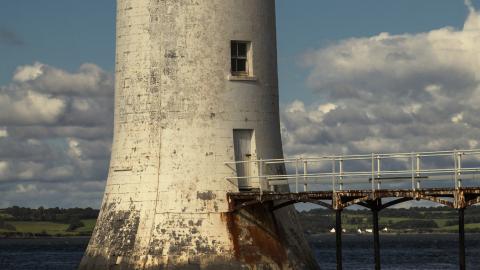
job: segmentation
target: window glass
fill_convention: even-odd
[[[245,43],[238,43],[237,46],[238,44],[237,56],[240,57],[247,57],[247,44]]]
[[[247,72],[246,59],[238,59],[237,62],[237,71],[240,71]]]
[[[231,69],[232,75],[241,76],[249,76],[249,52],[250,42],[242,41],[231,41]]]

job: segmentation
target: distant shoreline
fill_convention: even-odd
[[[8,235],[0,234],[0,241],[3,239],[17,239],[21,240],[24,239],[87,239],[91,238],[91,235],[70,236],[66,235],[62,236],[42,235]],[[456,235],[456,233],[451,232],[424,232],[392,233],[387,233],[381,232],[380,235],[387,236],[391,236],[414,235]],[[317,237],[321,237],[330,236],[335,237],[335,233],[319,233],[317,234],[306,235],[307,239],[314,239]],[[369,237],[369,236],[373,237],[372,233],[359,234],[357,233],[344,233],[341,235],[348,236],[360,236]],[[466,233],[468,235],[479,235],[480,233],[476,232]]]
[[[459,233],[449,232],[410,232],[404,233],[400,232],[396,233],[388,233],[380,232],[380,235],[389,236],[413,235],[456,235]],[[331,235],[331,236],[335,237],[335,233],[320,233],[318,234],[306,235],[307,238],[313,238],[319,236]],[[342,233],[342,235],[353,236],[372,236],[373,238],[373,233],[366,233],[362,234],[354,233]],[[466,232],[467,235],[480,235],[480,233],[476,232]]]
[[[88,239],[92,237],[90,236],[50,236],[32,237],[8,237],[0,236],[0,240],[3,239]]]
[[[65,209],[55,208],[43,208],[33,209],[14,206],[0,210],[0,239],[70,238],[91,237],[95,226],[99,210],[88,208],[84,209],[78,208]],[[379,219],[380,235],[449,235],[458,233],[458,212],[445,207],[430,208],[386,209],[381,212]],[[334,235],[335,222],[335,216],[333,212],[327,209],[318,208],[305,212],[298,213],[301,226],[306,237],[314,237],[318,235]],[[351,210],[345,209],[342,213],[342,226],[344,230],[344,235],[362,235],[369,236],[373,227],[371,210]],[[480,234],[480,207],[471,207],[465,213],[465,231],[469,234]]]
[[[71,235],[73,236],[65,235],[57,235],[59,236],[51,235],[46,235],[26,234],[22,233],[14,234],[2,234],[4,233],[0,234],[0,240],[3,239],[44,239],[53,238],[57,239],[64,238],[91,238],[91,235]]]

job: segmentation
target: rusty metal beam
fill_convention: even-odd
[[[480,196],[478,197],[477,197],[474,199],[468,200],[466,203],[466,207],[475,205],[476,204],[480,203]]]
[[[320,201],[310,201],[310,203],[316,204],[331,210],[333,210],[333,206],[330,204]]]
[[[257,204],[263,203],[262,201],[258,200],[253,200],[245,202],[244,202],[234,206],[233,210],[234,212],[237,211],[241,210],[243,208]]]
[[[356,204],[359,204],[357,205],[370,209],[371,206],[366,202],[360,202]]]
[[[455,203],[453,202],[438,198],[439,197],[429,196],[419,194],[417,197],[417,199],[427,200],[430,201],[438,203],[446,206],[451,208],[455,208]]]
[[[274,206],[272,209],[272,211],[276,211],[277,210],[293,204],[303,202],[301,201],[294,200],[290,201],[286,201]]]
[[[406,197],[408,198],[402,198],[391,201],[386,203],[381,206],[381,208],[382,210],[387,208],[404,202],[410,201],[414,198],[410,198]]]
[[[343,209],[355,204],[367,207],[364,203],[370,201],[383,198],[400,198],[386,204],[382,207],[385,208],[406,201],[414,199],[419,200],[426,200],[438,203],[454,209],[464,208],[475,204],[480,203],[480,187],[475,188],[459,188],[461,189],[447,188],[419,189],[415,190],[410,189],[369,190],[326,191],[317,191],[293,193],[265,192],[262,195],[257,192],[244,192],[228,193],[228,199],[233,205],[229,210],[234,211],[257,203],[274,202],[281,202],[281,204],[275,206],[273,210],[299,202],[308,202],[317,204],[328,208],[339,209]],[[331,205],[321,201],[332,201]]]
[[[356,198],[355,198],[352,200],[342,204],[343,208],[346,208],[353,205],[362,203],[363,202],[367,201],[371,199],[369,196],[364,196],[366,197]]]
[[[302,200],[300,201],[296,200],[292,200],[290,201],[286,201],[277,205],[275,205],[272,209],[272,211],[276,211],[277,210],[293,204],[298,203],[309,203],[316,204],[325,208],[333,210],[333,206],[327,203],[321,201],[315,200]]]

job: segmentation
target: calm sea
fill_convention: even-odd
[[[431,270],[437,270],[458,269],[457,262],[457,235],[381,235],[383,270],[404,270],[408,269]],[[88,242],[88,238],[59,238],[55,239],[0,239],[0,270],[65,270],[76,269]],[[373,269],[372,236],[345,235],[343,243],[344,249],[344,269],[359,270]],[[311,239],[318,260],[324,270],[335,269],[335,240],[333,235],[322,235]],[[480,269],[480,234],[475,234],[467,235],[467,251],[468,269]]]

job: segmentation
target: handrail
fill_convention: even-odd
[[[262,193],[265,186],[272,191],[277,186],[286,184],[277,182],[285,179],[288,184],[293,184],[288,181],[294,179],[294,192],[300,192],[300,184],[303,184],[303,191],[311,190],[320,181],[331,181],[331,189],[334,191],[343,189],[346,184],[359,184],[359,179],[366,183],[371,183],[372,192],[380,188],[383,181],[397,181],[401,183],[410,183],[413,190],[420,188],[420,184],[432,180],[451,177],[455,188],[462,188],[463,180],[480,173],[480,149],[468,149],[466,150],[438,151],[387,153],[376,153],[356,155],[336,155],[313,157],[299,157],[279,159],[263,159],[240,161],[231,161],[223,163],[235,172],[236,165],[250,163],[258,168],[256,175],[225,177],[229,181],[236,181],[240,189],[240,180],[253,181],[258,181],[258,187]],[[278,174],[278,166],[286,167],[294,172],[282,175]],[[437,159],[434,163],[431,159]]]

